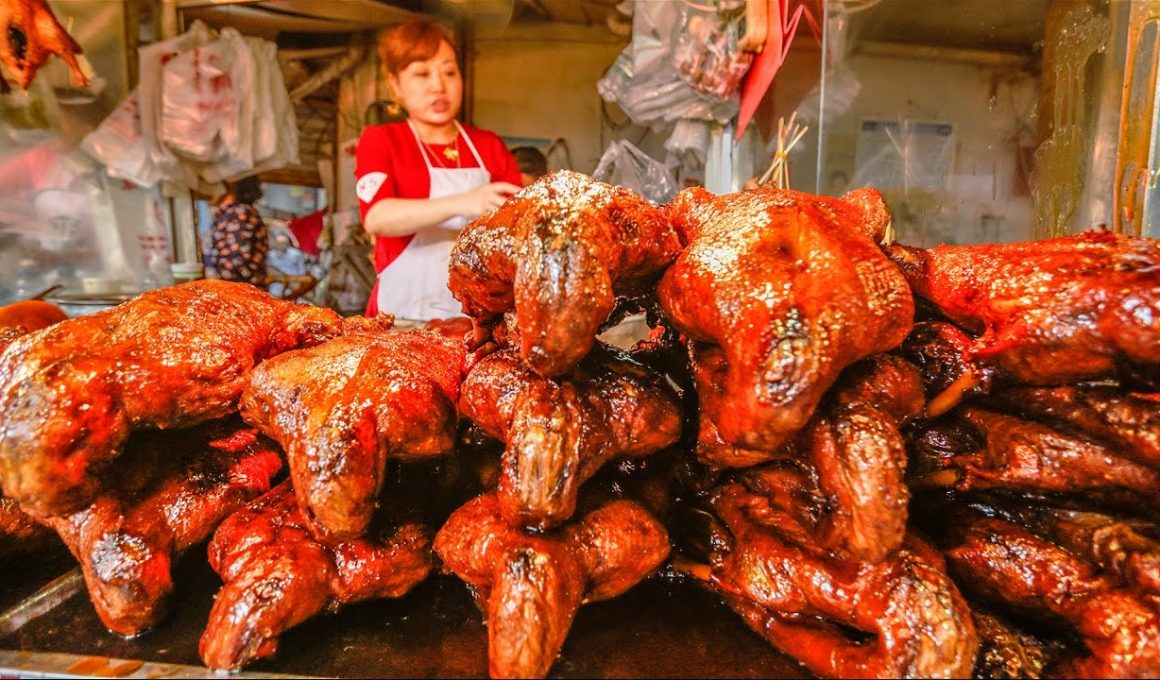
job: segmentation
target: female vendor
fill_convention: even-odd
[[[448,31],[430,20],[415,20],[393,28],[380,43],[380,55],[391,88],[408,117],[403,121],[365,128],[357,146],[356,187],[364,229],[375,237],[374,256],[378,279],[368,304],[367,316],[388,312],[401,319],[420,321],[460,315],[460,306],[447,287],[450,250],[458,232],[472,219],[496,207],[519,188],[520,176],[515,159],[495,133],[461,124],[455,119],[462,105],[463,83]]]

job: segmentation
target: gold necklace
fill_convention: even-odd
[[[447,160],[444,161],[439,158],[440,154],[436,153],[432,145],[424,141],[420,140],[430,157],[435,160],[442,169],[452,169],[451,162],[455,163],[454,169],[461,169],[460,155],[458,149],[458,141],[459,135],[457,131],[455,139],[444,148],[441,155]]]

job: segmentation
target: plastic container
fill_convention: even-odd
[[[174,263],[170,265],[170,270],[175,284],[179,284],[204,278],[205,273],[204,266],[199,263]]]

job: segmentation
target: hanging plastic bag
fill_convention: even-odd
[[[626,140],[616,140],[611,143],[602,156],[592,176],[609,184],[621,186],[633,190],[654,204],[661,204],[671,199],[677,192],[676,182],[669,171],[663,164],[649,156]]]
[[[163,178],[162,172],[151,160],[143,134],[137,91],[136,89],[82,141],[82,148],[102,164],[111,176],[129,181],[141,187],[151,187]]]

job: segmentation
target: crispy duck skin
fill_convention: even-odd
[[[738,477],[751,493],[769,503],[763,513],[793,517],[793,522],[771,518],[775,526],[802,526],[805,532],[792,538],[798,546],[847,561],[879,562],[901,547],[906,531],[908,492],[905,482],[907,457],[905,441],[898,427],[921,412],[924,404],[921,381],[916,368],[901,358],[879,354],[847,369],[808,425],[776,454],[783,460],[747,471]],[[719,447],[715,450],[736,451],[736,447]]]
[[[600,344],[567,378],[544,379],[524,365],[515,349],[500,350],[476,363],[463,383],[460,409],[487,434],[505,442],[498,491],[500,513],[513,525],[540,529],[558,525],[570,518],[575,511],[580,486],[611,458],[642,458],[675,443],[680,437],[683,418],[679,400],[662,376],[631,360],[627,355]]]
[[[1068,386],[1064,387],[1012,387],[993,394],[986,402],[1007,411],[1106,443],[1115,449],[1117,454],[1141,464],[1160,469],[1160,404],[1152,398],[1126,393],[1119,388],[1100,386]]]
[[[709,522],[710,565],[695,565],[678,561],[678,568],[720,594],[754,631],[822,677],[969,677],[979,645],[969,609],[946,572],[940,554],[913,535],[908,535],[903,547],[879,563],[848,563],[821,558],[781,537],[803,534],[805,530],[792,524],[777,527],[764,512],[765,500],[751,493],[742,483],[727,483],[715,489],[710,503],[717,520]]]
[[[15,554],[32,552],[51,544],[53,533],[21,509],[19,505],[12,499],[0,496],[0,559]]]
[[[1022,630],[1005,617],[990,609],[984,609],[972,602],[972,612],[975,625],[980,641],[980,647],[974,673],[975,678],[994,680],[1044,677],[1044,672],[1065,651],[1065,645],[1057,639],[1045,639]]]
[[[14,302],[0,307],[0,331],[12,328],[20,328],[27,332],[32,332],[56,324],[69,318],[61,308],[51,303],[36,299],[31,299]],[[4,342],[0,341],[0,351]]]
[[[190,426],[233,413],[255,363],[294,347],[316,344],[343,331],[343,320],[334,311],[280,301],[247,284],[205,280],[153,291],[111,309],[66,321],[15,340],[0,357],[0,481],[6,494],[37,514],[60,515],[77,511],[92,502],[98,494],[97,477],[117,457],[131,430],[149,427],[165,429]]]
[[[890,219],[878,193],[868,189],[850,193],[843,199],[830,199],[789,191],[758,189],[718,197],[697,188],[682,191],[665,209],[676,229],[688,235],[688,245],[658,284],[658,297],[668,318],[691,339],[690,350],[701,408],[724,442],[757,451],[773,452],[808,421],[819,401],[845,367],[869,355],[889,350],[905,339],[913,320],[913,299],[904,278],[874,243]]]
[[[1100,512],[1059,506],[1037,498],[1031,499],[1000,494],[972,494],[966,502],[972,512],[989,517],[995,517],[1017,524],[1050,541],[1112,577],[1117,578],[1126,586],[1153,597],[1160,597],[1160,527],[1151,522],[1129,517],[1119,517]]]
[[[308,524],[318,537],[331,541],[352,539],[366,531],[379,503],[388,457],[411,459],[450,454],[455,446],[457,415],[456,406],[467,355],[463,344],[427,330],[390,333],[354,332],[315,347],[287,352],[256,367],[241,400],[242,418],[279,442],[287,453],[296,494]]]
[[[514,309],[519,319],[519,336],[512,339],[525,362],[541,376],[554,377],[565,373],[590,351],[599,328],[610,318],[617,296],[633,296],[648,290],[681,249],[681,240],[659,209],[629,190],[605,184],[580,173],[559,170],[543,177],[508,199],[502,206],[469,224],[457,239],[451,255],[449,286],[467,314],[486,326],[496,323],[496,317]]]
[[[894,245],[887,249],[917,294],[933,302],[945,316],[967,330],[980,335],[974,343],[972,357],[993,365],[1018,382],[1035,385],[1058,385],[1117,374],[1118,363],[1141,365],[1154,376],[1160,363],[1160,241],[1102,232],[1087,233],[1026,243],[942,246],[923,250]]]
[[[955,537],[946,551],[948,563],[958,582],[984,597],[1031,617],[1060,619],[1071,624],[1086,644],[1088,654],[1064,662],[1052,670],[1052,675],[1070,677],[1155,677],[1160,671],[1160,610],[1136,591],[1122,586],[1114,576],[1100,572],[1067,550],[1012,522],[975,513],[958,512],[951,519],[958,524]]]
[[[501,515],[494,492],[474,498],[452,514],[435,538],[435,549],[447,571],[454,573],[472,588],[480,608],[486,612],[489,641],[489,672],[493,678],[544,678],[557,657],[579,606],[619,596],[655,571],[669,555],[668,535],[663,526],[636,502],[620,499],[607,502],[550,533],[529,534],[511,526]]]
[[[952,487],[960,491],[991,489],[1100,497],[1106,496],[1111,503],[1144,502],[1147,508],[1160,493],[1160,471],[1126,459],[1107,446],[1060,432],[1045,425],[1014,416],[972,406],[961,407],[944,419],[918,430],[914,435],[911,451],[913,469],[909,484],[919,487]]]
[[[198,649],[205,664],[212,669],[234,671],[276,652],[280,634],[325,610],[364,600],[402,597],[427,577],[433,565],[430,532],[425,526],[413,523],[376,527],[372,536],[330,544],[320,543],[310,532],[288,481],[232,515],[218,529],[209,547],[210,563],[225,582],[216,599]]]
[[[262,440],[254,429],[212,425],[178,432],[142,431],[129,441],[127,456],[109,476],[115,480],[89,507],[70,515],[38,518],[56,531],[81,564],[91,600],[100,618],[111,631],[132,637],[154,626],[163,617],[172,587],[171,564],[184,552],[208,538],[223,518],[270,489],[272,479],[282,466],[280,455],[270,442]]]
[[[22,89],[27,89],[37,73],[51,55],[55,54],[64,60],[78,83],[88,85],[88,79],[80,67],[75,55],[82,54],[82,48],[62,27],[45,0],[4,0],[0,5],[0,29],[5,37],[0,43],[0,61]],[[0,90],[8,91],[7,82],[0,75]]]

